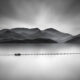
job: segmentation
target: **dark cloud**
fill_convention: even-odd
[[[14,13],[14,11],[11,4],[10,5],[10,0],[0,0],[0,15],[3,16],[12,16]]]
[[[54,13],[54,8],[55,10],[59,15],[61,11],[61,14],[64,15],[62,13],[67,14],[71,14],[75,15],[80,13],[80,0],[15,0],[17,1],[11,0],[0,0],[0,13],[1,15],[5,15],[12,16],[13,14],[16,15],[15,13],[16,13],[13,7],[13,4],[15,7],[14,2],[17,6],[16,5],[16,9],[18,7],[20,7],[24,5],[26,5],[27,14],[30,14],[32,12],[28,13],[30,8],[30,10],[34,10],[34,15],[36,13],[36,9],[39,9],[40,5],[43,6],[41,5],[45,5],[51,8],[51,9]],[[13,3],[11,3],[12,1]]]
[[[71,0],[71,2],[66,11],[66,13],[70,15],[70,16],[73,15],[71,16],[75,16],[79,14],[80,14],[80,0]]]

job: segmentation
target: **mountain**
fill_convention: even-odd
[[[15,33],[15,32],[8,29],[2,29],[4,30],[0,30],[0,42],[9,41],[10,41],[14,40],[19,39],[19,40],[25,38],[19,34]]]
[[[0,30],[0,42],[13,42],[20,43],[18,42],[23,43],[21,42],[25,43],[23,42],[30,43],[41,43],[39,42],[45,43],[43,42],[48,43],[53,42],[54,43],[61,42],[65,42],[71,39],[72,39],[72,35],[66,33],[62,33],[62,32],[55,30],[57,29],[50,28],[43,30],[41,30],[37,28],[27,29],[29,28],[14,28],[12,29],[6,29]]]
[[[80,43],[80,34],[75,36],[74,37],[66,42],[67,43]]]
[[[10,30],[15,31],[13,32],[17,33],[21,35],[27,39],[33,39],[40,38],[38,37],[42,34],[41,33],[40,29],[36,28],[29,29],[27,28],[14,28]]]
[[[29,39],[19,40],[13,40],[2,42],[3,43],[58,43],[56,41],[49,39],[44,39],[39,38],[35,39],[31,39],[33,40]]]
[[[49,28],[43,31],[43,36],[42,34],[41,38],[45,37],[43,38],[47,38],[57,41],[58,43],[62,43],[65,42],[73,37],[72,36],[72,35],[65,33],[63,33],[52,28]]]
[[[43,38],[48,39],[54,40],[58,42],[66,42],[66,41],[71,39],[72,37],[72,35],[66,33],[62,33],[62,32],[55,30],[57,29],[50,28],[43,30],[41,30],[37,28],[27,29],[29,28],[16,28],[12,29],[13,31],[19,34],[24,35],[24,37],[28,38],[29,39]]]

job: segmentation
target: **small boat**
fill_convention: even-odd
[[[21,56],[21,53],[16,53],[13,55],[17,56]]]

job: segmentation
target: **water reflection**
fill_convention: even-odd
[[[0,55],[11,55],[16,53],[27,54],[46,54],[53,53],[51,54],[56,53],[80,53],[80,45],[66,44],[0,44]]]

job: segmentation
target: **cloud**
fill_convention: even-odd
[[[14,11],[10,3],[10,0],[0,0],[0,14],[1,18],[3,16],[9,16],[7,17],[12,16],[14,15]]]
[[[63,32],[65,32],[73,34],[78,34],[80,29],[80,16],[79,18],[80,14],[80,0],[10,0],[4,1],[6,0],[0,0],[0,18],[1,16],[0,21],[3,22],[6,26],[5,22],[5,20],[7,24],[6,16],[9,20],[9,18],[12,19],[13,23],[11,26],[13,26],[14,22],[15,24],[14,20],[15,20],[17,24],[17,20],[20,24],[20,22],[27,24],[29,24],[33,26],[36,26],[42,29],[52,27],[57,29]],[[12,24],[11,23],[11,22],[10,20],[10,24],[8,20],[8,25]],[[11,27],[6,27],[6,28],[10,28]],[[4,19],[4,20],[2,19],[3,17]],[[5,28],[4,26],[3,27]]]

